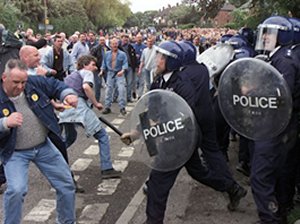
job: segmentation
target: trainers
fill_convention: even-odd
[[[105,170],[101,171],[102,179],[116,178],[120,178],[122,173],[121,171],[118,171],[114,169],[108,169],[110,170]]]
[[[246,196],[247,192],[247,190],[240,186],[241,185],[235,184],[234,185],[228,192],[230,201],[227,207],[229,211],[233,211],[236,210],[239,204],[241,199]]]
[[[120,109],[120,113],[124,116],[126,115],[126,111],[125,108],[121,108],[123,109]]]
[[[242,161],[236,166],[236,170],[240,172],[246,176],[249,177],[250,175],[250,169],[246,162]]]
[[[101,113],[103,114],[107,114],[111,113],[111,109],[109,108],[105,108],[103,112]]]

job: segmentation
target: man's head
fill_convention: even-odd
[[[263,23],[258,26],[257,39],[256,43],[255,50],[260,51],[265,51],[270,52],[276,48],[278,46],[285,46],[289,45],[293,43],[293,40],[294,32],[292,23],[286,18],[281,16],[272,16],[263,21]]]
[[[53,39],[53,44],[56,49],[59,50],[62,48],[63,42],[63,37],[62,37],[59,35],[55,35]]]
[[[28,79],[27,68],[26,64],[20,60],[16,59],[10,59],[6,64],[4,74],[3,72],[2,78],[3,84],[2,82],[3,88],[8,97],[15,97],[19,95],[24,91],[27,80]]]
[[[105,41],[106,41],[104,36],[100,36],[99,39],[99,43],[101,46],[105,46]]]
[[[79,70],[83,69],[88,70],[93,72],[94,71],[97,69],[96,63],[97,59],[94,57],[90,55],[84,55],[80,57],[77,62],[77,69]]]
[[[79,41],[83,43],[85,43],[85,42],[87,38],[86,39],[86,34],[82,33],[79,35]]]
[[[153,36],[149,36],[147,39],[147,47],[151,49],[153,47],[154,43],[154,37]]]
[[[139,33],[138,33],[135,38],[137,44],[141,44],[143,40],[143,38],[141,34]]]
[[[91,31],[88,33],[89,41],[93,43],[94,41],[95,43],[96,37],[96,36],[94,32],[92,31]]]
[[[183,50],[182,48],[177,42],[173,41],[167,41],[163,42],[158,46],[157,51],[158,54],[156,58],[157,60],[157,66],[156,70],[157,74],[163,74],[177,70],[182,66],[183,58]]]
[[[113,38],[112,40],[111,38],[110,44],[112,51],[115,52],[118,50],[118,44],[119,42],[117,38]]]
[[[31,46],[27,45],[26,45],[21,48],[19,53],[20,59],[23,62],[28,66],[26,67],[33,68],[37,67],[40,63],[40,55],[36,47]]]
[[[122,45],[124,45],[128,44],[130,39],[129,40],[129,35],[125,33],[124,34],[123,33],[121,37]]]

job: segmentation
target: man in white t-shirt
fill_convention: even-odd
[[[77,137],[77,133],[74,125],[80,125],[84,127],[87,137],[92,136],[98,140],[101,172],[102,179],[113,178],[117,178],[121,176],[121,171],[117,171],[113,168],[110,155],[110,148],[109,137],[105,129],[95,113],[92,109],[92,105],[99,110],[103,110],[103,105],[97,101],[93,90],[94,84],[94,78],[93,71],[97,69],[96,64],[96,58],[90,55],[84,55],[79,58],[77,62],[78,71],[76,71],[67,76],[64,81],[67,85],[75,90],[78,95],[78,104],[76,108],[67,109],[59,114],[59,123],[64,125],[67,148],[74,143]]]

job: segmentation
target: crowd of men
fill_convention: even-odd
[[[7,188],[4,194],[4,223],[20,223],[23,199],[27,192],[28,162],[34,162],[55,188],[60,201],[57,205],[59,223],[75,223],[75,191],[84,192],[74,180],[68,165],[67,149],[77,138],[76,126],[80,125],[84,127],[86,135],[95,137],[99,141],[100,170],[103,178],[119,178],[121,173],[112,167],[108,135],[94,112],[93,107],[107,114],[112,113],[111,106],[113,102],[118,102],[120,115],[126,115],[126,104],[142,97],[145,92],[154,89],[170,89],[185,99],[193,111],[203,136],[197,143],[192,156],[184,165],[190,175],[198,181],[218,191],[227,192],[229,196],[228,210],[234,211],[248,192],[234,180],[226,164],[230,133],[234,133],[220,111],[217,97],[220,74],[210,74],[214,69],[211,63],[196,60],[204,51],[213,45],[222,43],[229,44],[234,50],[234,56],[227,64],[237,59],[255,57],[264,59],[280,72],[287,83],[292,94],[293,108],[291,118],[286,128],[277,136],[261,140],[248,139],[241,135],[238,170],[250,178],[250,184],[257,210],[260,224],[286,224],[288,214],[293,208],[295,194],[300,193],[299,167],[297,163],[299,156],[298,118],[300,97],[300,46],[300,23],[298,19],[274,16],[262,22],[258,28],[256,40],[254,31],[245,27],[238,31],[223,29],[195,29],[187,30],[167,29],[155,34],[142,29],[138,32],[123,31],[106,34],[101,30],[98,35],[92,31],[80,33],[76,32],[67,39],[64,33],[47,34],[43,37],[36,35],[29,28],[23,35],[23,43],[17,46],[7,46],[11,51],[1,51],[1,70],[2,80],[0,92],[1,96],[0,139],[0,156],[2,163],[0,178],[1,185],[7,182]],[[144,189],[148,198],[146,211],[148,224],[159,224],[164,222],[164,214],[169,193],[181,168],[165,172],[152,169]],[[126,133],[120,139],[127,144],[135,140],[135,133]],[[48,163],[49,159],[58,157],[59,166],[64,167],[64,172],[52,172],[58,163]],[[2,46],[5,46],[4,27],[0,25]],[[102,86],[105,87],[104,105],[100,103]],[[56,116],[54,109],[60,111],[59,120]],[[28,142],[28,133],[35,138]],[[45,153],[40,156],[35,156],[36,151]],[[19,175],[15,177],[15,169],[19,170]],[[61,137],[63,128],[65,136]],[[199,155],[198,147],[203,154]],[[18,55],[12,50],[17,49]]]

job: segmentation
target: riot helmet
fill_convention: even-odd
[[[230,39],[233,35],[231,34],[224,34],[226,35],[222,35],[222,36],[218,42],[223,43],[224,43]]]
[[[247,27],[245,27],[241,28],[238,32],[238,34],[239,34],[245,38],[250,45],[253,45],[254,43],[254,33],[252,29]]]
[[[225,43],[230,44],[236,51],[236,49],[240,49],[240,48],[248,46],[247,40],[246,40],[244,36],[238,34],[238,35],[233,36],[226,41]]]
[[[156,49],[157,53],[160,54],[166,58],[166,63],[165,68],[166,66],[166,70],[164,73],[173,71],[178,69],[182,66],[183,56],[183,50],[181,46],[177,43],[174,41],[163,41]]]
[[[293,24],[294,32],[294,44],[299,44],[300,42],[300,19],[296,18],[289,18],[289,21]]]
[[[256,43],[255,50],[260,51],[262,51],[262,53],[268,53],[274,50],[276,47],[288,45],[293,43],[293,34],[294,32],[292,23],[286,18],[281,16],[272,16],[267,19],[262,23],[258,26],[257,37]]]
[[[182,65],[184,65],[184,66],[196,61],[196,59],[197,51],[195,47],[191,42],[187,41],[181,41],[177,43],[182,47],[183,51],[183,58]]]
[[[239,49],[234,50],[235,52],[235,59],[238,59],[248,57],[253,57],[257,54],[256,53],[252,47],[246,46],[244,46]]]

